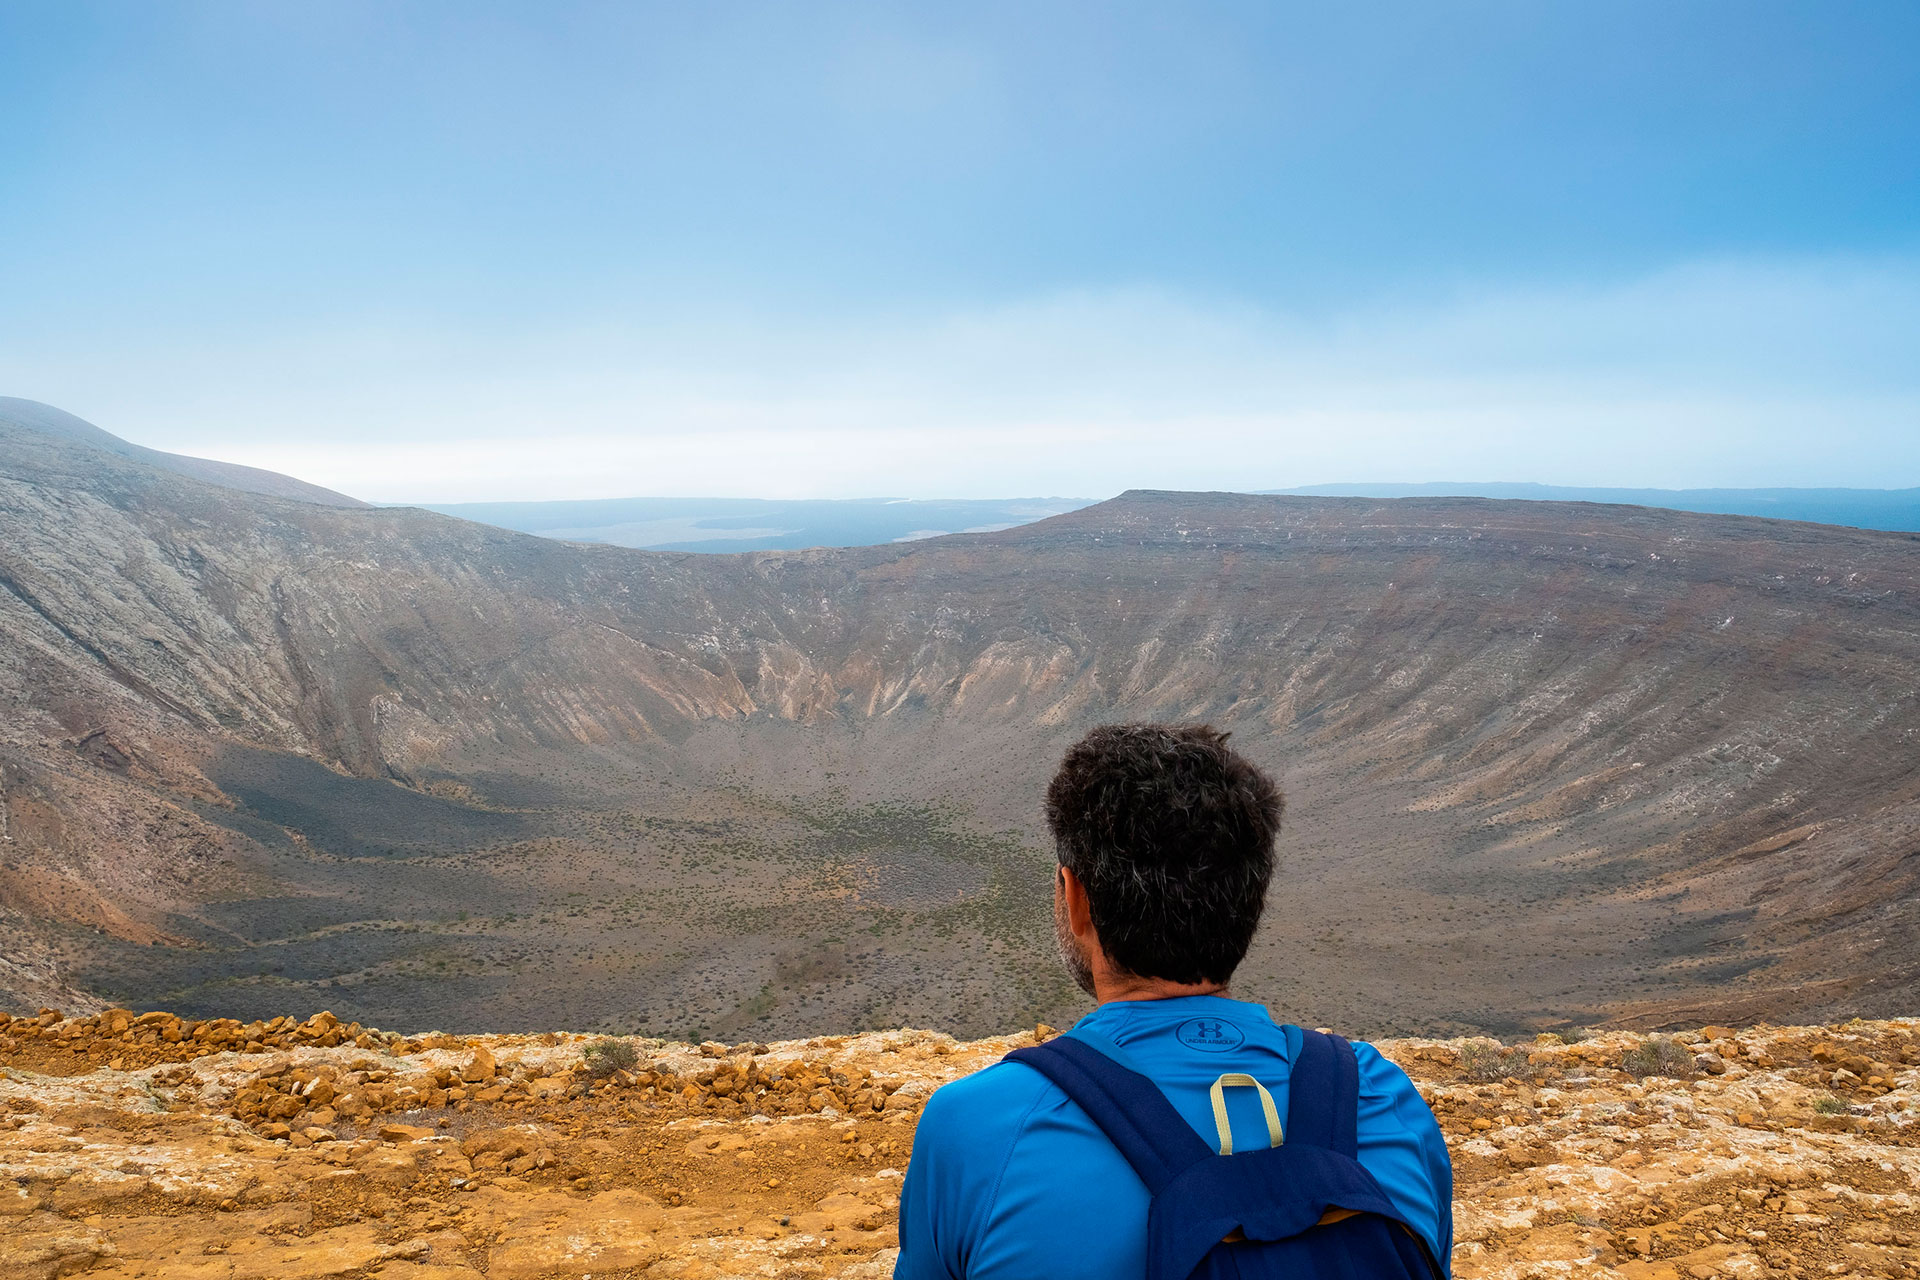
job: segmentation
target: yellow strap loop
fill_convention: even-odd
[[[1226,1107],[1224,1089],[1228,1086],[1252,1087],[1258,1093],[1267,1124],[1270,1147],[1277,1147],[1283,1143],[1282,1127],[1275,1103],[1269,1091],[1256,1079],[1244,1073],[1226,1073],[1219,1076],[1210,1087],[1210,1096],[1218,1137],[1218,1150],[1221,1155],[1233,1155],[1232,1133]]]

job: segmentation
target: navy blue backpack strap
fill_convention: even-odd
[[[1181,1172],[1215,1154],[1150,1079],[1119,1064],[1092,1047],[1065,1035],[1041,1045],[1016,1050],[1005,1057],[1039,1072],[1058,1087],[1092,1119],[1127,1160],[1152,1194],[1156,1195]]]
[[[1357,1058],[1350,1042],[1336,1035],[1303,1029],[1299,1055],[1289,1074],[1289,1110],[1284,1132],[1286,1141],[1325,1148],[1351,1159],[1357,1158],[1358,1080]]]

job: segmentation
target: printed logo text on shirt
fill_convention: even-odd
[[[1232,1023],[1217,1017],[1197,1017],[1184,1022],[1176,1029],[1176,1038],[1187,1047],[1206,1052],[1226,1052],[1240,1047],[1244,1042],[1244,1034]]]

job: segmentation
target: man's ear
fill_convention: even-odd
[[[1059,870],[1062,897],[1066,908],[1066,916],[1070,932],[1078,939],[1097,942],[1094,932],[1089,900],[1084,887],[1072,870],[1063,866]]]

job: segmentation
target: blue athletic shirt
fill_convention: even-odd
[[[1000,1063],[944,1086],[929,1099],[919,1124],[900,1202],[900,1252],[894,1280],[1120,1280],[1144,1276],[1148,1191],[1119,1152],[1067,1095],[1036,1071],[1015,1063]],[[1285,1033],[1262,1006],[1214,995],[1114,1002],[1099,1005],[1069,1032],[1153,1080],[1209,1145],[1218,1145],[1209,1088],[1223,1072],[1249,1073],[1269,1089],[1284,1120],[1292,1053]],[[1359,1065],[1358,1159],[1447,1268],[1452,1244],[1452,1173],[1447,1148],[1431,1111],[1403,1072],[1368,1044],[1354,1043]],[[1236,1152],[1265,1147],[1270,1139],[1255,1089],[1225,1089]]]

